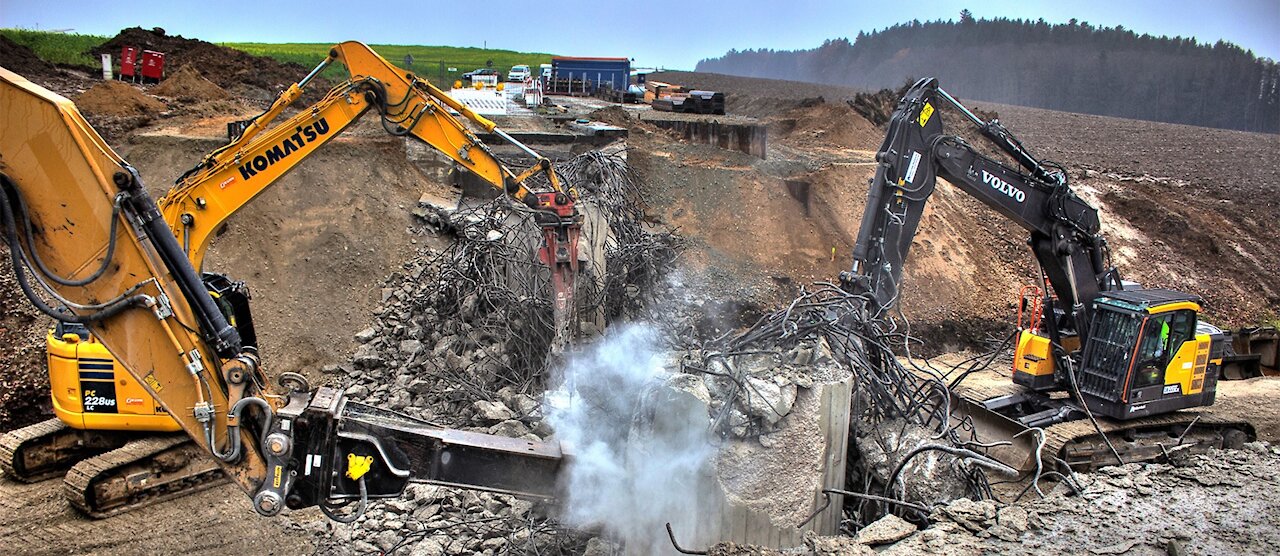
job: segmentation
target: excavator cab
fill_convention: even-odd
[[[46,337],[52,402],[55,415],[66,424],[77,429],[131,431],[174,432],[181,430],[177,422],[168,415],[142,385],[113,358],[104,345],[91,335],[86,327],[80,324],[56,322]]]
[[[1202,300],[1197,296],[1164,288],[1102,292],[1094,302],[1087,346],[1081,354],[1079,337],[1073,334],[1062,335],[1061,343],[1068,354],[1079,355],[1076,378],[1081,395],[1092,411],[1117,419],[1126,419],[1212,404],[1227,337],[1222,331],[1198,319]],[[1074,389],[1071,379],[1056,361],[1049,336],[1034,325],[1020,328],[1014,356],[1013,382],[1039,392]],[[1032,323],[1037,323],[1038,312],[1033,310]]]
[[[1197,296],[1171,290],[1151,289],[1144,290],[1105,292],[1095,300],[1090,340],[1081,355],[1077,379],[1081,395],[1092,411],[1120,420],[1213,404],[1226,335],[1214,327],[1197,322],[1202,300]]]
[[[176,432],[182,429],[150,394],[111,354],[84,325],[57,321],[46,336],[46,347],[53,409],[58,419],[75,429],[141,432]],[[233,281],[221,274],[203,273],[202,278],[207,289],[222,313],[241,335],[246,346],[256,346],[256,337],[248,304],[249,293],[242,283]]]

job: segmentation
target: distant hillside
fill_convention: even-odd
[[[794,51],[750,50],[729,52],[723,57],[699,61],[697,71],[835,84],[874,89],[900,86],[909,78],[937,76],[943,87],[959,97],[1066,111],[1280,134],[1280,65],[1229,43],[1201,44],[1192,39],[1138,35],[1121,27],[1103,28],[1076,21],[1064,24],[1002,19],[975,20],[965,12],[960,21],[910,22],[868,34],[860,33],[855,40],[833,39],[814,49]]]
[[[550,62],[552,54],[466,47],[372,44],[372,48],[394,65],[404,67],[406,55],[412,55],[412,67],[418,75],[450,81],[459,77],[462,73],[486,66],[486,62],[492,62],[494,68],[505,73],[512,65],[521,64],[536,65]],[[42,59],[55,64],[93,71],[100,67],[100,58],[92,52],[113,38],[104,36],[60,33],[44,31],[0,28],[0,36],[31,49]],[[257,43],[241,42],[220,44],[252,55],[269,57],[284,63],[296,63],[306,68],[313,67],[324,59],[333,43]],[[330,78],[341,78],[345,71],[339,67],[331,67],[323,75]],[[122,30],[115,40],[131,36],[144,30],[135,28]],[[4,51],[0,51],[0,67],[7,62]],[[181,35],[166,35],[172,39],[181,39]],[[118,56],[118,52],[113,48],[111,54]]]

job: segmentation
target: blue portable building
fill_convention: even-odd
[[[558,56],[552,58],[552,69],[553,79],[561,83],[574,83],[574,92],[595,93],[598,88],[608,83],[614,90],[626,91],[630,81],[630,62],[628,58],[588,57],[568,57]]]

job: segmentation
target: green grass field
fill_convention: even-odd
[[[110,37],[16,29],[0,29],[0,34],[15,42],[31,49],[41,58],[52,63],[79,66],[91,69],[101,67],[100,61],[85,52],[107,41]]]
[[[439,79],[456,78],[466,72],[485,67],[487,61],[492,61],[492,67],[504,73],[512,66],[518,64],[527,64],[536,70],[539,64],[550,63],[552,55],[545,53],[528,53],[505,50],[440,46],[385,45],[374,44],[370,47],[396,66],[405,67],[405,54],[413,56],[412,70],[421,75]],[[251,54],[270,57],[281,61],[298,63],[306,67],[313,67],[324,59],[331,44],[311,43],[221,43],[222,45],[244,51]],[[341,73],[341,68],[330,68],[324,75],[337,78]],[[447,70],[455,67],[453,73]]]
[[[440,46],[389,45],[370,45],[373,49],[395,65],[405,67],[405,54],[413,55],[412,69],[420,75],[443,81],[456,79],[463,73],[487,66],[486,61],[492,61],[492,67],[504,73],[515,64],[527,64],[536,69],[539,64],[550,63],[551,53],[527,53],[505,50]],[[0,34],[19,44],[29,47],[41,58],[51,62],[93,69],[100,67],[100,62],[85,52],[107,41],[111,37],[15,29],[0,29]],[[219,44],[255,55],[269,57],[285,62],[294,62],[311,68],[324,59],[331,43],[221,43]],[[341,78],[342,68],[329,68],[324,75],[333,78]]]

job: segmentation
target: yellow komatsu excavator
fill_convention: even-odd
[[[393,66],[360,42],[334,45],[325,61],[281,94],[263,114],[238,124],[232,141],[208,155],[155,204],[147,197],[134,170],[108,148],[69,102],[0,67],[0,112],[5,122],[0,138],[0,172],[4,174],[6,231],[15,266],[32,301],[43,306],[42,296],[56,300],[55,307],[44,307],[57,321],[47,338],[51,393],[56,418],[0,436],[0,465],[11,478],[30,482],[65,474],[65,494],[72,504],[92,516],[102,517],[218,484],[228,475],[252,494],[260,512],[275,513],[285,502],[308,505],[328,502],[352,496],[368,499],[370,488],[351,472],[339,477],[347,456],[372,466],[379,496],[391,495],[397,481],[407,478],[403,452],[391,449],[392,440],[358,435],[339,441],[335,427],[348,407],[339,392],[310,389],[301,375],[283,374],[284,393],[271,392],[258,365],[257,344],[245,286],[223,275],[199,272],[211,238],[230,216],[372,109],[390,134],[416,137],[453,159],[458,165],[535,210],[544,240],[538,257],[551,268],[557,342],[568,340],[580,221],[572,191],[563,185],[547,160],[426,81]],[[319,73],[337,62],[351,75],[318,102],[276,123]],[[452,112],[513,144],[536,161],[519,174],[506,166]],[[375,425],[422,431],[431,428],[398,415]],[[343,454],[314,451],[301,458],[300,437],[328,452],[342,444]],[[555,446],[519,447],[553,461]],[[291,486],[305,481],[284,476],[314,478],[304,495]],[[526,186],[536,174],[546,177],[542,192]],[[516,449],[502,439],[481,439],[480,444]],[[322,416],[302,417],[313,409],[302,402],[324,405]],[[474,479],[445,481],[466,485]]]

